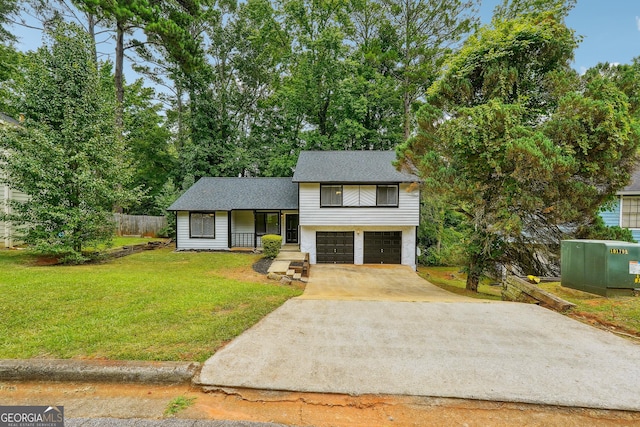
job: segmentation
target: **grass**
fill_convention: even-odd
[[[164,413],[164,417],[171,417],[193,405],[196,399],[195,397],[190,397],[180,396],[171,400],[168,405]]]
[[[466,283],[466,275],[459,272],[461,267],[418,267],[418,274],[431,283],[450,292],[478,299],[501,300],[501,290],[500,286],[491,286],[489,280],[482,280],[479,285],[477,293],[465,289]]]
[[[204,361],[219,348],[248,328],[288,299],[301,293],[298,289],[278,285],[253,272],[250,266],[260,258],[252,254],[174,252],[169,248],[144,252],[99,265],[63,266],[35,266],[35,259],[23,251],[0,250],[0,358],[91,358],[125,360],[167,360]]]

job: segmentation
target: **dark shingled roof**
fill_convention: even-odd
[[[636,168],[632,173],[629,185],[628,185],[617,193],[623,195],[640,194],[640,167],[636,167]]]
[[[247,209],[298,209],[298,188],[296,184],[292,183],[291,178],[234,178],[206,177],[200,179],[169,207],[168,211],[213,211],[220,210],[225,211]]]
[[[396,159],[395,151],[302,151],[299,156],[292,182],[322,182],[345,183],[385,183],[415,182],[419,179],[411,174],[400,172],[394,167],[393,163]]]

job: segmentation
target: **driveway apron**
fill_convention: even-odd
[[[405,267],[383,268],[368,266],[323,266],[312,266],[310,280],[303,296],[290,300],[206,361],[199,377],[200,384],[213,388],[244,388],[350,394],[380,394],[446,397],[640,411],[637,387],[640,382],[640,346],[537,306],[517,303],[487,302],[456,296],[436,288]]]

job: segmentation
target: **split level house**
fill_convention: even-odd
[[[27,201],[27,195],[8,186],[4,181],[4,171],[1,162],[0,164],[0,213],[7,214],[11,214],[11,201],[15,200],[20,201]],[[12,247],[20,242],[16,240],[15,236],[16,232],[15,227],[9,222],[0,220],[0,247]],[[0,113],[0,129],[7,126],[18,126],[21,124],[18,121],[4,114]]]
[[[632,233],[634,240],[640,243],[640,167],[633,172],[630,182],[627,186],[617,193],[617,199],[612,210],[604,211],[600,214],[604,222],[608,226],[618,226],[629,229]]]
[[[417,176],[396,170],[394,166],[395,155],[394,151],[303,151],[299,155],[293,178],[231,178],[209,177],[201,178],[167,209],[177,214],[177,250],[230,250],[244,247],[261,248],[261,238],[266,234],[282,235],[284,244],[299,245],[301,251],[309,254],[310,263],[382,264],[401,264],[416,268],[416,247],[420,205],[420,193]]]

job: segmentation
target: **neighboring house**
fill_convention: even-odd
[[[26,194],[11,188],[6,184],[3,183],[4,172],[1,163],[0,166],[0,213],[7,214],[11,213],[10,201],[14,200],[23,201],[27,200]],[[0,221],[0,247],[12,247],[19,242],[15,241],[15,230],[11,223]],[[0,113],[0,128],[7,126],[19,126],[19,122],[16,120],[4,114]]]
[[[601,211],[601,216],[607,226],[619,226],[623,228],[627,228],[631,230],[634,240],[640,242],[640,167],[632,175],[630,184],[617,193],[617,200],[612,211]]]
[[[282,234],[284,244],[298,244],[302,252],[309,252],[310,263],[387,264],[403,264],[416,268],[416,238],[419,219],[420,195],[417,176],[397,171],[393,165],[396,154],[392,151],[305,151],[300,154],[293,178],[202,178],[182,195],[168,210],[177,212],[177,250],[205,249],[214,250],[228,250],[239,247],[261,247],[260,237],[266,234]]]

